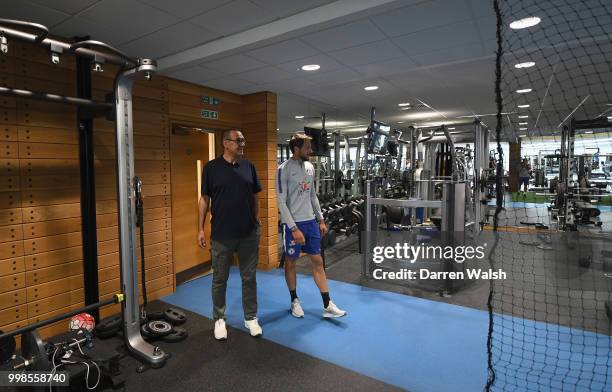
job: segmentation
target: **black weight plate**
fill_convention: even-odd
[[[156,338],[148,329],[148,327],[146,323],[144,324],[142,324],[140,328],[142,337],[146,340],[148,341],[152,340]]]
[[[117,315],[106,318],[102,320],[96,325],[95,330],[96,334],[99,333],[103,333],[119,329],[122,323],[122,315]]]
[[[165,319],[164,315],[164,311],[153,311],[155,312],[151,312],[147,313],[147,319],[148,321],[161,320]]]
[[[156,337],[162,337],[168,335],[172,330],[172,325],[168,322],[164,320],[154,320],[147,323],[147,329],[150,333],[152,335]]]
[[[8,337],[0,340],[0,365],[1,365],[7,362],[11,359],[15,352],[16,346],[16,342],[14,337]],[[0,334],[4,333],[0,329]]]
[[[330,247],[334,245],[336,241],[336,232],[334,229],[330,229],[328,233],[328,246]]]
[[[187,320],[186,316],[184,312],[176,308],[169,308],[164,312],[164,318],[169,322],[174,325],[179,325],[183,324]]]
[[[31,364],[27,366],[27,370],[42,371],[48,371],[52,369],[52,366],[47,353],[44,342],[36,330],[26,332],[21,335],[21,355],[25,358],[31,360]]]
[[[98,338],[102,339],[106,339],[114,336],[120,331],[121,327],[119,325],[118,327],[114,329],[104,330],[103,331],[97,330],[94,331],[94,335]]]
[[[162,338],[163,341],[171,343],[179,342],[187,338],[188,337],[188,333],[186,329],[181,327],[173,327],[171,333],[163,337]]]

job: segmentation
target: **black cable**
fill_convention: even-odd
[[[139,177],[135,177],[136,201],[137,227],[139,227],[140,246],[141,266],[141,275],[143,299],[143,312],[148,303],[146,285],[145,259],[144,240],[144,210],[142,194],[141,187],[141,181]]]

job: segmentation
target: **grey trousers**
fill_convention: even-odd
[[[250,320],[256,318],[257,312],[257,294],[256,271],[258,261],[258,257],[260,233],[259,225],[257,225],[253,232],[246,237],[232,240],[211,241],[213,277],[212,289],[213,309],[213,318],[215,321],[219,319],[225,319],[226,297],[227,282],[232,261],[233,254],[237,252],[239,259],[239,267],[242,284],[242,302],[245,320]]]

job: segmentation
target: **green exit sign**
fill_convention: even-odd
[[[201,97],[202,103],[213,105],[218,105],[222,102],[219,99],[212,96],[203,96]]]
[[[201,113],[201,117],[209,119],[213,119],[218,120],[219,118],[219,114],[217,111],[207,110],[202,110]]]

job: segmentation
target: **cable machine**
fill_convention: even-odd
[[[66,314],[1,335],[2,339],[22,334],[39,339],[36,329],[86,310],[94,311],[110,303],[122,303],[123,333],[126,346],[135,357],[154,368],[163,366],[168,356],[159,346],[154,346],[144,341],[140,331],[140,321],[135,229],[136,221],[134,159],[132,97],[133,84],[136,77],[142,74],[148,81],[157,70],[156,61],[144,58],[134,59],[105,43],[92,40],[70,42],[48,37],[48,29],[43,25],[21,21],[0,19],[0,52],[7,53],[9,49],[8,37],[39,45],[49,50],[51,62],[57,65],[61,60],[61,53],[73,53],[77,58],[77,69],[80,73],[79,97],[75,97],[8,88],[0,88],[1,95],[72,105],[78,108],[79,128],[81,148],[80,162],[82,183],[82,213],[85,290],[91,290],[93,281],[96,288],[86,294],[86,307]],[[93,179],[93,166],[92,119],[101,116],[114,117],[116,126],[117,176],[119,223],[121,291],[112,301],[90,303],[97,301],[97,263],[95,242],[95,189]],[[87,76],[83,74],[86,65],[93,62],[93,71],[102,71],[104,63],[109,63],[121,66],[114,81],[114,91],[107,102],[98,102],[85,97],[91,93],[87,86]]]

